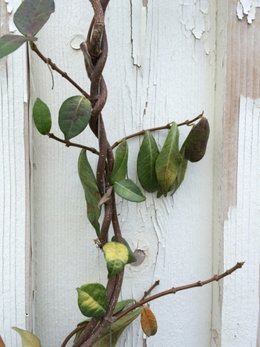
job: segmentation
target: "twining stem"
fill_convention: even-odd
[[[83,95],[89,100],[91,99],[89,94],[72,79],[66,72],[61,70],[50,58],[45,57],[34,42],[30,41],[30,47],[38,56],[41,60],[55,71],[58,73],[69,82]]]
[[[107,59],[108,47],[104,20],[105,10],[109,0],[90,0],[94,11],[94,17],[90,26],[86,42],[86,45],[80,45],[85,51],[84,57],[87,73],[91,82],[90,91],[90,95],[92,106],[92,112],[89,126],[99,141],[99,154],[96,174],[97,184],[101,195],[104,195],[109,187],[109,183],[108,178],[113,167],[114,159],[110,144],[107,139],[106,132],[101,113],[107,98],[107,88],[102,73]],[[105,316],[100,319],[93,318],[84,330],[77,341],[72,345],[75,347],[92,347],[104,330],[112,321],[113,311],[118,299],[121,289],[123,278],[123,272],[113,277],[108,279],[106,288],[108,301],[108,307]],[[105,206],[106,210],[105,217],[103,221],[100,235],[101,239],[106,240],[110,224],[117,214],[116,208],[110,203]],[[121,239],[121,232],[119,224],[116,229],[113,222],[114,232]]]
[[[48,134],[49,138],[50,138],[55,140],[66,145],[66,147],[76,147],[80,148],[85,149],[93,153],[94,154],[99,155],[99,151],[92,147],[90,147],[76,143],[72,142],[71,141],[62,139],[58,137],[52,133],[50,133]]]
[[[238,262],[237,264],[223,273],[219,275],[215,275],[208,279],[203,281],[199,281],[185,285],[177,287],[174,287],[151,296],[146,298],[142,298],[142,299],[131,306],[124,311],[116,315],[116,320],[118,320],[133,310],[149,302],[159,298],[163,296],[171,294],[175,294],[180,291],[189,289],[197,287],[201,287],[214,281],[218,281],[231,274],[235,271],[240,268],[244,265],[244,262]]]
[[[172,125],[173,122],[170,122],[165,125],[151,128],[145,129],[129,135],[117,141],[112,145],[112,149],[113,149],[119,145],[119,144],[125,140],[126,140],[139,136],[144,135],[146,131],[148,131],[152,132],[161,130],[170,129]],[[190,125],[201,118],[202,117],[203,117],[204,112],[203,112],[191,120],[187,120],[176,125],[180,126],[187,125],[187,126]]]

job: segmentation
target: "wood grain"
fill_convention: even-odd
[[[259,208],[257,176],[259,172],[258,164],[259,160],[258,138],[259,116],[260,74],[259,66],[260,54],[259,36],[260,24],[259,8],[256,9],[255,18],[250,25],[246,16],[242,20],[238,19],[237,10],[238,1],[218,1],[217,34],[216,87],[215,121],[214,166],[215,181],[214,194],[214,272],[221,271],[237,260],[245,261],[247,265],[240,276],[236,275],[213,289],[212,346],[257,346],[257,332],[259,299],[258,295],[259,281],[259,230],[258,212]],[[253,4],[253,1],[245,1],[244,4]],[[250,327],[246,324],[250,321]],[[249,279],[254,277],[253,282]]]

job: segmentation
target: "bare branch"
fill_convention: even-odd
[[[146,291],[145,291],[143,296],[141,300],[143,300],[147,297],[148,297],[155,287],[159,285],[160,284],[160,280],[156,280],[158,281],[155,281],[153,285]]]
[[[91,99],[89,94],[72,79],[67,73],[63,71],[54,63],[53,63],[51,59],[44,56],[40,50],[38,48],[34,42],[30,42],[30,46],[32,50],[33,51],[37,54],[40,59],[50,68],[58,73],[69,82],[84,96],[89,100]]]
[[[49,138],[50,138],[55,140],[66,145],[66,147],[76,147],[80,148],[85,149],[88,151],[92,152],[94,154],[99,155],[99,153],[95,148],[91,147],[90,147],[76,143],[68,141],[70,140],[65,140],[60,138],[56,136],[52,133],[50,133],[48,134]]]
[[[208,279],[203,281],[199,281],[189,284],[177,287],[174,287],[151,296],[147,298],[142,299],[131,306],[124,311],[118,314],[116,320],[120,319],[121,318],[133,310],[149,302],[159,298],[163,296],[171,294],[175,294],[180,291],[189,289],[197,287],[201,287],[212,282],[217,281],[218,281],[231,274],[235,271],[240,268],[244,265],[244,262],[238,262],[237,264],[223,273],[219,275],[215,275]]]

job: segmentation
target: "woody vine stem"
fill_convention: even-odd
[[[60,347],[65,347],[72,337],[77,334],[72,347],[86,347],[111,345],[112,339],[114,347],[123,330],[141,314],[141,326],[147,336],[155,335],[157,328],[156,318],[146,303],[166,295],[175,294],[180,291],[203,286],[212,282],[221,280],[243,266],[243,262],[239,262],[227,271],[203,281],[199,281],[151,294],[159,284],[158,280],[147,290],[138,302],[131,299],[118,302],[123,280],[125,265],[133,263],[136,259],[126,240],[122,236],[117,211],[115,193],[124,199],[135,202],[141,202],[146,199],[141,190],[131,179],[127,178],[128,140],[139,136],[143,136],[137,159],[137,171],[139,182],[144,190],[151,193],[157,192],[157,197],[165,196],[169,193],[174,194],[183,182],[188,163],[200,161],[205,154],[210,130],[208,120],[201,114],[194,118],[177,124],[173,121],[165,125],[138,131],[123,138],[111,145],[108,140],[102,114],[107,98],[107,87],[102,74],[107,60],[108,46],[105,25],[105,14],[109,0],[90,0],[94,11],[94,15],[85,41],[80,45],[84,58],[86,71],[91,83],[89,93],[64,71],[42,53],[34,42],[38,39],[35,36],[47,21],[55,9],[54,0],[24,0],[14,14],[14,23],[22,35],[5,35],[0,38],[0,59],[13,52],[23,44],[29,41],[30,48],[49,68],[58,73],[82,94],[69,98],[63,102],[59,112],[59,126],[64,135],[64,139],[50,132],[52,123],[50,110],[44,102],[37,97],[33,107],[33,117],[37,130],[42,134],[69,147],[77,147],[81,149],[78,164],[78,171],[85,194],[88,219],[96,231],[97,237],[95,241],[104,254],[108,271],[108,281],[106,287],[99,283],[84,284],[78,289],[78,306],[83,315],[92,318],[79,324],[65,339]],[[99,149],[70,141],[71,139],[84,131],[88,124],[98,140]],[[160,151],[151,132],[167,130],[169,131]],[[191,126],[193,127],[179,150],[179,126]],[[23,344],[29,340],[40,342],[35,336],[19,328],[13,328],[24,338]],[[86,151],[97,155],[97,168],[94,174],[86,155]],[[104,212],[101,227],[99,221],[102,206]],[[111,242],[108,237],[110,228],[114,230]],[[33,342],[27,346],[36,346]],[[116,147],[115,158],[113,152]]]

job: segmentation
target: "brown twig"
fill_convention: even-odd
[[[90,95],[81,87],[64,71],[62,71],[55,63],[54,64],[50,58],[45,57],[34,42],[30,41],[30,46],[32,50],[33,51],[37,54],[39,58],[53,70],[57,72],[58,73],[69,82],[83,95],[89,100],[90,100]]]
[[[115,142],[112,146],[112,150],[113,149],[119,145],[119,144],[125,140],[126,140],[139,136],[144,135],[146,131],[150,131],[151,132],[163,130],[168,129],[170,129],[173,123],[174,122],[170,122],[163,126],[160,126],[152,128],[145,129],[132,134],[128,135],[120,140]],[[179,126],[188,125],[186,126],[190,125],[201,118],[202,117],[203,117],[204,112],[202,112],[202,113],[191,120],[187,120],[181,123],[177,124]]]
[[[84,329],[88,324],[88,322],[86,322],[84,326],[83,324],[79,326],[78,326],[72,331],[68,334],[64,340],[61,345],[61,347],[66,347],[71,338],[80,331]]]
[[[223,273],[219,275],[215,275],[208,279],[203,281],[199,281],[185,285],[177,287],[174,287],[151,296],[147,298],[142,299],[131,306],[124,311],[118,314],[116,320],[118,320],[133,310],[149,302],[159,298],[163,296],[171,294],[175,294],[180,291],[189,289],[197,287],[201,287],[214,281],[218,281],[229,275],[244,265],[244,262],[238,262],[237,264]]]
[[[94,154],[99,155],[99,153],[95,148],[91,147],[90,147],[76,143],[68,141],[70,140],[65,140],[58,137],[52,133],[50,133],[48,134],[49,138],[50,138],[55,140],[66,145],[66,147],[76,147],[80,148],[85,149],[88,151],[92,152]]]
[[[152,292],[154,288],[160,284],[160,280],[156,280],[158,281],[155,281],[153,285],[146,291],[145,291],[143,296],[141,300],[143,300],[147,297],[148,297],[151,292]]]

